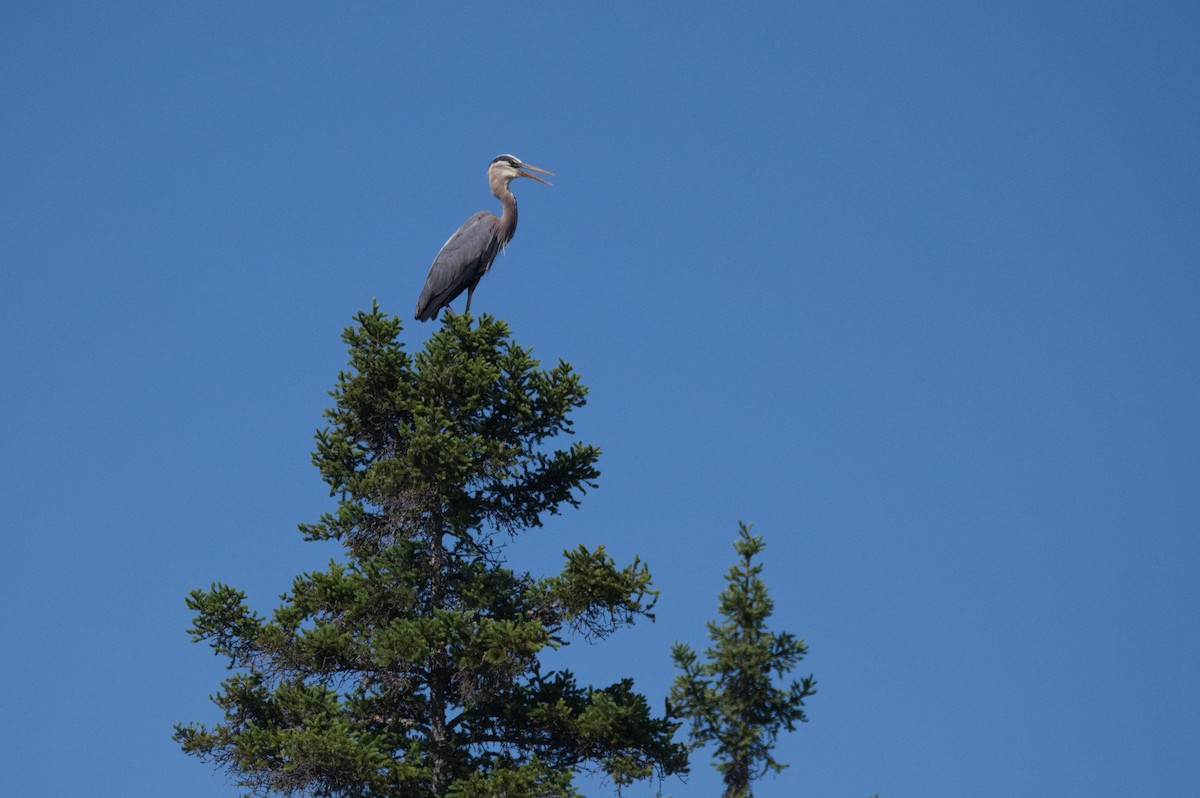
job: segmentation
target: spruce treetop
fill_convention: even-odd
[[[489,317],[450,316],[414,357],[399,344],[401,322],[375,307],[359,314],[342,336],[350,351],[349,368],[340,374],[313,457],[338,506],[301,530],[307,539],[341,541],[346,558],[297,577],[269,617],[250,609],[245,593],[223,583],[189,594],[193,639],[207,642],[235,671],[212,699],[224,713],[218,725],[179,724],[174,735],[184,751],[216,764],[255,795],[378,796],[573,796],[576,771],[600,772],[616,786],[686,770],[686,750],[671,741],[677,724],[654,714],[628,678],[601,688],[579,685],[570,671],[543,669],[540,654],[580,638],[595,642],[650,614],[657,595],[644,562],[618,566],[602,547],[568,549],[562,573],[540,578],[508,567],[500,555],[502,538],[530,530],[596,485],[598,448],[580,443],[555,449],[556,440],[571,433],[570,412],[583,405],[586,390],[566,362],[546,370],[512,339],[506,324]]]

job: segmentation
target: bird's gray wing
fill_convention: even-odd
[[[423,321],[434,318],[440,309],[451,302],[466,289],[476,283],[489,268],[499,249],[499,239],[497,235],[497,217],[490,212],[481,211],[469,219],[443,246],[431,265],[424,288],[417,303],[415,313],[417,319]]]

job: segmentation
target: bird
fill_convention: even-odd
[[[433,261],[415,309],[415,319],[423,322],[434,318],[465,290],[467,297],[464,313],[469,312],[473,293],[480,280],[489,270],[498,254],[512,238],[516,230],[518,213],[516,198],[509,189],[510,181],[519,178],[529,178],[547,185],[553,185],[532,172],[553,176],[552,172],[525,163],[511,154],[498,155],[491,161],[487,173],[491,193],[500,200],[503,209],[500,218],[488,211],[481,211],[473,216],[448,239]]]

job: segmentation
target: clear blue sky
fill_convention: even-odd
[[[604,449],[600,490],[513,549],[514,565],[549,569],[561,548],[604,543],[622,560],[641,554],[663,592],[656,623],[562,658],[596,684],[631,674],[656,703],[666,694],[672,640],[702,644],[741,518],[766,537],[776,625],[806,637],[819,689],[807,724],[779,746],[791,769],[760,783],[758,797],[1200,795],[1200,63],[1200,6],[1192,2],[957,2],[533,4],[81,3],[0,3],[0,340],[3,538],[0,795],[233,796],[238,791],[169,741],[172,722],[217,719],[207,697],[225,674],[222,662],[186,637],[185,592],[219,579],[241,587],[266,611],[299,571],[322,566],[335,550],[302,542],[295,528],[331,504],[308,455],[344,355],[338,333],[372,299],[409,318],[433,254],[475,210],[497,207],[483,179],[490,158],[508,151],[559,174],[552,188],[520,181],[521,230],[474,297],[548,363],[568,359],[592,389],[578,435]],[[690,782],[666,785],[675,797],[716,795],[716,778],[701,755]],[[434,327],[410,322],[404,339],[416,348]]]

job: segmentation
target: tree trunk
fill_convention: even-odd
[[[435,798],[443,798],[448,791],[449,779],[447,756],[448,742],[448,732],[446,720],[447,694],[449,685],[447,657],[444,645],[432,653],[429,670],[430,722],[432,749],[431,776],[431,795]],[[444,609],[446,596],[446,553],[443,541],[440,512],[435,519],[435,525],[430,534],[430,596],[431,614]]]

